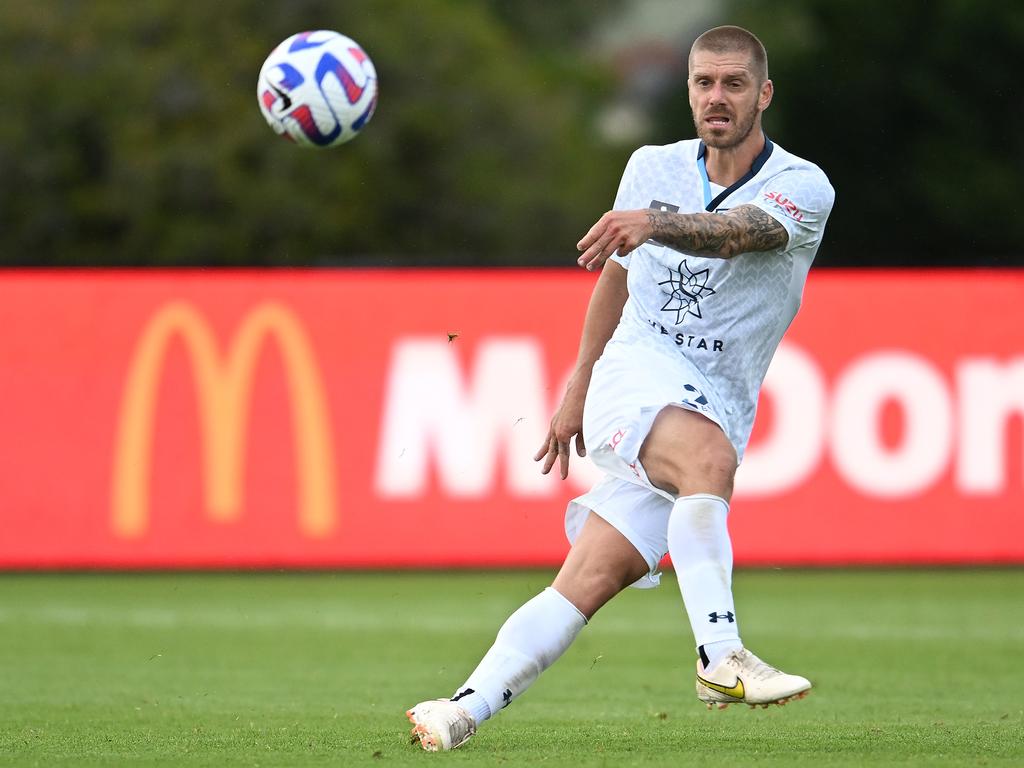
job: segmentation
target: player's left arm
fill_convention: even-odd
[[[745,204],[724,213],[707,213],[681,214],[657,210],[611,211],[603,215],[576,247],[582,252],[577,263],[588,269],[599,268],[614,252],[624,256],[649,239],[672,248],[701,256],[728,259],[738,254],[772,251],[785,246],[790,238],[787,229],[774,217],[755,205]]]

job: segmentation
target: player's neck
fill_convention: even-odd
[[[712,183],[725,187],[729,187],[743,177],[751,168],[755,160],[765,147],[765,137],[759,125],[751,131],[749,136],[736,146],[725,149],[717,149],[709,146],[706,151],[705,162],[708,178]]]

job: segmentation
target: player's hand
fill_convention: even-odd
[[[644,210],[610,211],[604,214],[578,243],[577,248],[581,253],[577,263],[589,271],[602,267],[610,256],[617,252],[620,256],[624,256],[652,237],[653,229],[650,219],[650,211]]]
[[[575,450],[580,457],[584,457],[586,452],[582,430],[583,409],[587,387],[570,385],[561,404],[552,419],[547,437],[534,457],[535,462],[543,460],[542,474],[548,474],[557,460],[560,466],[560,475],[563,480],[567,478],[569,466],[569,454],[570,444],[575,438]]]

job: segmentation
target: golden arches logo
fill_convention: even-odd
[[[257,305],[244,317],[224,356],[219,355],[216,339],[203,315],[188,302],[176,301],[159,308],[140,336],[126,381],[115,447],[112,484],[112,526],[117,536],[134,539],[145,533],[149,518],[149,493],[158,387],[170,341],[177,335],[184,341],[194,376],[201,426],[204,499],[210,517],[217,522],[233,522],[241,516],[244,479],[244,457],[253,374],[263,341],[273,338],[282,354],[291,400],[299,507],[299,527],[308,536],[321,539],[330,533],[336,522],[336,497],[333,448],[327,406],[313,350],[301,323],[286,306],[271,301]]]

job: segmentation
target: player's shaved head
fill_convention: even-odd
[[[690,51],[688,64],[692,68],[694,54],[701,51],[717,54],[736,53],[743,53],[749,56],[751,70],[761,84],[768,79],[767,58],[766,50],[761,42],[754,34],[743,28],[736,26],[727,25],[713,28],[705,32],[696,39]]]

